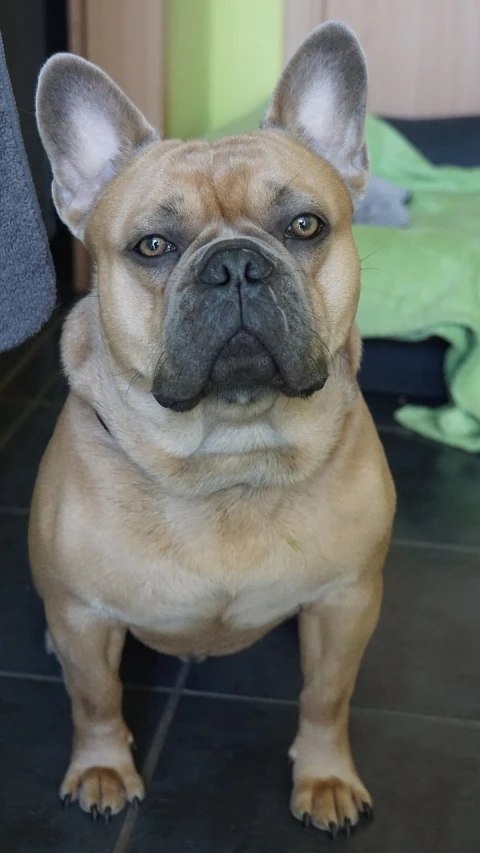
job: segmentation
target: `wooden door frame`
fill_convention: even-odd
[[[112,76],[145,114],[150,122],[161,132],[164,126],[165,92],[164,76],[165,50],[165,21],[167,0],[67,0],[68,50],[96,63]],[[89,287],[91,275],[91,262],[85,247],[78,240],[74,240],[73,251],[73,286],[76,293],[85,292]],[[121,45],[121,49],[112,50],[112,43]],[[130,79],[128,69],[132,69],[135,79]]]
[[[328,0],[285,0],[284,13],[284,54],[285,60],[289,59],[303,40],[312,29],[327,19],[327,4]]]
[[[480,108],[480,53],[478,49],[478,34],[480,30],[480,0],[465,0],[455,3],[450,0],[285,0],[285,55],[287,59],[312,28],[329,19],[345,20],[358,34],[367,56],[371,75],[368,109],[375,114],[407,118],[432,118],[477,115]]]

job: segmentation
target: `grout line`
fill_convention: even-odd
[[[161,717],[143,766],[141,774],[146,787],[150,784],[178,706],[190,669],[190,664],[185,663],[181,669],[173,691],[169,698],[165,709]],[[139,814],[132,809],[127,814],[112,853],[127,853],[130,846],[131,837]]]
[[[145,693],[154,693],[162,695],[170,695],[176,691],[176,685],[168,687],[166,686],[135,683],[127,683],[129,682],[123,684],[124,690],[132,692]]]
[[[20,681],[30,681],[42,683],[58,683],[63,685],[64,683],[62,676],[57,676],[40,674],[17,672],[6,670],[0,670],[0,679],[2,678]]]
[[[147,786],[151,782],[160,754],[162,750],[171,724],[182,694],[190,669],[190,664],[184,663],[181,669],[174,688],[160,721],[142,769],[142,776]]]
[[[190,668],[190,664],[184,664],[174,687],[170,688],[158,686],[124,684],[124,689],[141,692],[162,694],[170,697],[156,731],[148,754],[142,769],[142,776],[148,786],[152,777],[177,707],[182,697],[227,701],[283,707],[298,708],[298,700],[284,699],[189,689],[184,687]],[[352,713],[365,716],[403,717],[424,722],[480,730],[480,719],[456,717],[387,708],[358,706],[353,703],[350,707]],[[41,683],[65,684],[62,676],[58,676],[0,670],[0,678]],[[119,853],[115,847],[114,853]]]
[[[451,725],[457,727],[465,727],[473,729],[480,729],[480,719],[453,717],[409,711],[380,708],[369,708],[352,704],[350,709],[354,714],[367,715],[381,715],[395,717],[400,716],[419,721]],[[216,699],[230,701],[288,707],[298,707],[299,704],[297,700],[280,699],[223,693],[188,689],[183,689],[183,695],[190,698]]]
[[[429,723],[445,725],[476,730],[480,730],[480,720],[478,719],[455,717],[447,717],[440,715],[422,713],[418,712],[379,708],[369,708],[352,705],[350,710],[355,714],[366,716],[379,715],[390,717],[402,717],[413,720]]]
[[[393,537],[390,543],[394,546],[405,548],[428,550],[435,550],[468,555],[480,555],[480,546],[473,546],[444,542],[437,542],[425,540],[413,540]]]
[[[33,356],[40,348],[45,343],[51,338],[61,323],[60,319],[54,319],[36,338],[32,343],[32,345],[28,350],[15,364],[12,368],[0,381],[0,393],[3,393],[4,391],[19,372],[29,363]]]
[[[0,679],[3,678],[15,680],[56,683],[64,683],[62,676],[49,675],[40,673],[20,672],[0,669]],[[172,695],[176,690],[176,685],[169,687],[157,685],[146,685],[130,683],[124,683],[122,688],[126,691],[132,692],[153,693],[163,695]]]
[[[17,433],[18,431],[29,418],[39,407],[42,400],[56,380],[58,374],[54,373],[46,381],[41,387],[37,395],[32,399],[30,403],[13,422],[9,428],[0,437],[0,453],[5,447]]]
[[[191,698],[218,699],[228,701],[238,701],[244,703],[255,703],[267,705],[271,705],[291,707],[298,707],[298,700],[276,698],[238,694],[234,694],[200,690],[185,688],[183,691],[183,696]]]

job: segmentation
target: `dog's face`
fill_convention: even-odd
[[[366,71],[363,54],[354,35],[343,25],[328,24],[313,33],[284,71],[261,130],[211,143],[161,141],[132,104],[100,70],[75,56],[61,55],[50,60],[41,75],[37,103],[39,127],[54,173],[53,194],[60,216],[87,245],[95,262],[102,332],[108,349],[121,370],[136,372],[144,386],[162,406],[180,412],[193,408],[203,398],[213,394],[227,402],[249,404],[268,394],[307,397],[324,386],[334,356],[344,346],[356,314],[359,286],[359,263],[351,231],[352,205],[364,190],[368,165],[364,142]]]

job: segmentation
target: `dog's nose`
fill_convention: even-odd
[[[210,285],[221,286],[229,284],[240,285],[244,283],[253,284],[263,282],[271,275],[273,268],[270,262],[258,251],[245,247],[224,247],[209,255],[198,273],[199,282]]]

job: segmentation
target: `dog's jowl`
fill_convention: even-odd
[[[212,142],[163,140],[113,82],[97,67],[73,55],[54,55],[41,72],[37,98],[38,125],[53,171],[53,196],[60,217],[86,245],[94,260],[93,296],[78,303],[65,323],[61,358],[72,389],[40,468],[31,514],[30,551],[35,583],[44,602],[51,642],[62,666],[72,705],[74,732],[72,753],[60,796],[106,818],[145,796],[131,753],[132,736],[122,717],[119,664],[127,630],[156,650],[178,656],[224,655],[242,649],[298,612],[304,680],[297,733],[292,744],[293,773],[292,814],[335,836],[371,814],[372,798],[358,776],[348,745],[348,707],[360,661],[379,615],[383,571],[396,499],[383,451],[356,380],[362,346],[355,323],[361,268],[352,235],[352,213],[369,177],[364,135],[367,77],[364,55],[353,33],[342,24],[329,23],[314,31],[285,68],[260,130]]]

